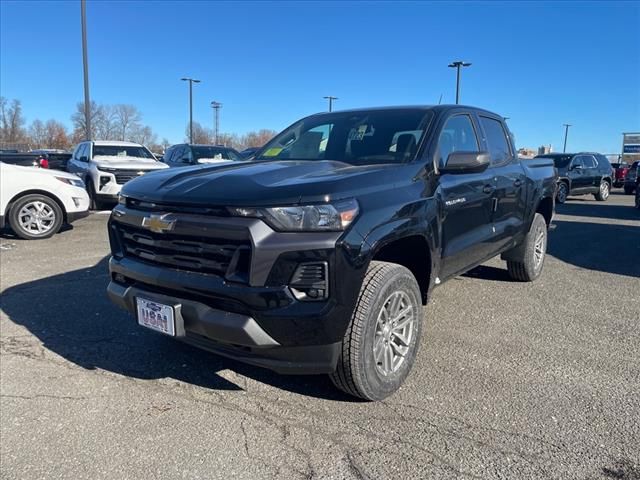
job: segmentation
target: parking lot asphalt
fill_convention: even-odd
[[[640,479],[640,212],[632,208],[633,198],[615,192],[605,204],[580,196],[559,207],[542,278],[532,284],[509,281],[504,263],[496,259],[436,289],[425,312],[425,326],[417,362],[408,380],[398,393],[380,403],[358,402],[336,391],[325,376],[282,376],[207,353],[138,327],[131,316],[110,304],[106,297],[108,249],[105,213],[95,213],[49,240],[25,242],[6,234],[0,238],[1,289],[0,348],[0,477],[4,479],[61,478],[121,479],[172,478],[441,479],[474,478]]]

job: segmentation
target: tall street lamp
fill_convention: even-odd
[[[563,149],[563,153],[566,153],[567,140],[568,134],[568,130],[570,126],[573,126],[570,124],[563,124],[563,125],[565,128],[564,145]]]
[[[332,112],[333,101],[338,99],[338,97],[332,96],[324,96],[323,98],[328,100],[329,108],[328,112]]]
[[[92,140],[90,105],[89,83],[88,70],[88,55],[87,46],[86,23],[86,4],[85,0],[81,0],[81,22],[82,38],[83,60],[84,86],[84,107],[86,136],[86,140]]]
[[[471,63],[460,61],[455,61],[448,65],[448,67],[457,69],[456,90],[456,104],[459,104],[460,82],[460,73],[461,67],[467,67],[472,65]]]
[[[214,109],[214,144],[218,145],[219,139],[219,111],[222,106],[222,103],[216,101],[212,101],[211,104],[212,109]]]
[[[192,112],[193,114],[192,105],[192,89],[193,83],[200,83],[200,80],[195,79],[187,77],[185,78],[181,78],[182,81],[189,81],[189,119],[190,117],[189,124],[189,136],[190,144],[193,144],[193,117]]]

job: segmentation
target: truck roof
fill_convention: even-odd
[[[466,109],[489,114],[495,116],[501,117],[502,116],[488,110],[477,107],[465,105],[445,104],[439,105],[412,105],[390,106],[386,106],[363,108],[340,110],[335,110],[330,113],[347,113],[351,112],[358,113],[374,111],[394,111],[398,112],[403,111],[426,111],[431,110],[435,112],[444,112],[455,109]],[[328,114],[329,112],[319,112],[314,115]]]
[[[140,144],[132,142],[120,141],[110,141],[100,140],[98,141],[93,141],[94,146],[95,145],[102,146],[112,146],[110,145],[117,146],[141,146]]]

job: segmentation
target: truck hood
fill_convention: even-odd
[[[95,156],[93,159],[97,166],[101,167],[123,169],[142,169],[146,170],[153,169],[167,168],[167,165],[154,159],[148,159],[139,157],[121,156]]]
[[[268,161],[264,162],[237,162],[172,169],[155,172],[137,178],[127,183],[122,190],[123,195],[150,202],[178,205],[237,206],[259,206],[322,202],[361,195],[392,187],[398,181],[413,177],[405,172],[407,165],[388,165],[356,166],[334,161]]]

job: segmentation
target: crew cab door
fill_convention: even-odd
[[[442,173],[439,178],[439,186],[441,214],[441,260],[440,277],[443,279],[454,275],[481,261],[487,256],[493,235],[492,212],[492,200],[495,189],[493,175],[489,169],[479,173]],[[444,168],[450,153],[457,152],[477,152],[481,150],[477,134],[478,128],[471,114],[462,113],[453,115],[446,120],[439,134],[437,152],[439,167]]]
[[[478,119],[483,135],[484,149],[489,152],[491,159],[490,169],[496,188],[492,204],[493,214],[492,219],[495,230],[492,242],[491,253],[497,253],[519,233],[524,229],[525,213],[528,209],[526,202],[526,178],[524,170],[518,159],[513,145],[503,120],[498,117],[479,114]]]

